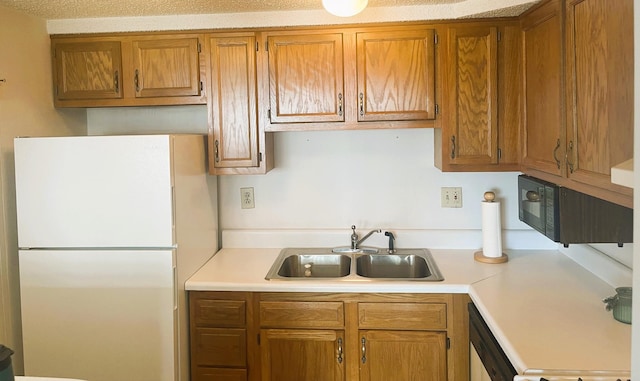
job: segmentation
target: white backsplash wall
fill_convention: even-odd
[[[377,130],[277,133],[275,137],[275,169],[264,176],[230,176],[219,178],[221,225],[222,229],[312,229],[348,229],[354,223],[360,230],[377,227],[393,229],[480,229],[480,203],[486,190],[493,190],[502,202],[503,226],[507,229],[527,229],[518,219],[516,199],[517,173],[443,173],[433,165],[433,129],[412,129],[408,130]],[[442,186],[462,187],[463,208],[440,208]],[[240,187],[254,187],[255,209],[240,209]]]

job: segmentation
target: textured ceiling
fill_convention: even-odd
[[[48,19],[79,19],[84,18],[107,17],[147,16],[232,13],[297,10],[315,10],[322,9],[322,0],[96,0],[92,1],[82,0],[0,0],[0,5],[19,10],[26,13]],[[449,4],[464,2],[466,0],[369,0],[369,7],[409,6],[422,5]]]

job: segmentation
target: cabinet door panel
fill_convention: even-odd
[[[195,363],[199,365],[220,366],[228,366],[245,367],[247,360],[247,342],[245,329],[217,328],[194,328],[194,335],[191,339],[195,341],[192,347],[195,350],[193,354]]]
[[[567,154],[568,176],[572,180],[608,189],[617,187],[610,182],[610,171],[611,167],[633,157],[633,76],[634,72],[633,53],[633,0],[619,0],[613,3],[605,0],[574,0],[567,3],[567,101],[573,112],[568,118]]]
[[[416,29],[409,31],[357,33],[358,106],[358,121],[405,120],[422,120],[435,119],[435,58],[434,29]]]
[[[200,73],[198,39],[192,37],[188,38],[156,39],[133,41],[133,59],[135,92],[136,96],[141,98],[150,97],[195,96],[200,95],[200,82],[199,77]]]
[[[116,99],[122,97],[122,88],[121,84],[122,76],[121,45],[119,41],[97,41],[95,42],[63,43],[54,43],[54,57],[56,72],[56,98],[60,100],[106,99]]]
[[[270,95],[270,117],[271,123],[303,122],[327,122],[344,121],[343,103],[344,90],[343,47],[342,34],[318,34],[312,35],[296,36],[292,35],[268,36]]]
[[[296,381],[307,380],[340,381],[345,377],[343,352],[344,348],[344,332],[329,330],[261,330],[262,381]]]
[[[498,121],[497,114],[498,110],[497,49],[497,27],[479,27],[477,28],[452,28],[449,32],[449,90],[451,98],[450,111],[450,122],[452,133],[450,137],[452,164],[498,164]]]
[[[565,132],[564,125],[563,69],[562,49],[563,13],[561,1],[551,1],[527,16],[523,21],[524,82],[523,165],[532,168],[554,175],[563,175],[565,149],[564,151]]]
[[[411,381],[418,380],[447,381],[447,365],[446,332],[405,331],[360,331],[361,345],[361,358],[360,362],[361,372],[360,381]]]
[[[255,37],[210,38],[211,80],[211,108],[210,115],[213,134],[210,138],[210,151],[213,157],[213,164],[215,168],[255,167],[259,166],[259,158],[257,114],[257,98],[255,42]]]

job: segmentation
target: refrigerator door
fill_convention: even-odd
[[[176,334],[176,304],[174,254],[173,250],[106,251],[19,250],[25,372],[27,376],[65,377],[99,381],[130,380],[143,381],[172,381],[176,379],[176,366],[177,350],[174,345]]]
[[[18,138],[14,140],[19,243],[20,248],[150,247],[169,247],[174,244],[173,223],[171,155],[170,135],[153,135],[149,136],[109,136],[34,138]]]

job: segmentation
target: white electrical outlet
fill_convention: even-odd
[[[250,209],[255,208],[254,195],[254,188],[252,187],[248,187],[244,188],[240,188],[241,198],[241,208],[244,209]]]
[[[441,187],[441,207],[446,208],[462,208],[462,187]]]

